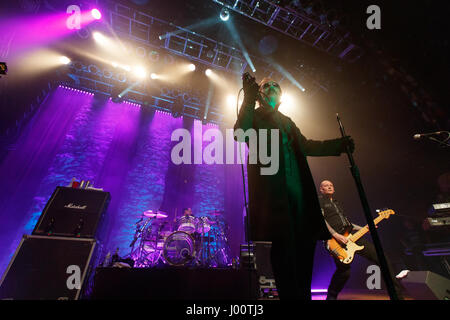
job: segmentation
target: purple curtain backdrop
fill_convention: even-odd
[[[180,215],[183,207],[191,207],[196,216],[202,216],[216,210],[224,212],[223,218],[228,225],[227,234],[232,257],[239,255],[239,246],[244,240],[244,201],[241,168],[240,164],[224,165],[218,164],[174,165],[170,159],[171,149],[177,142],[171,141],[171,133],[178,128],[184,128],[190,131],[194,140],[201,143],[201,136],[194,134],[200,130],[204,133],[208,128],[218,128],[187,117],[173,118],[170,114],[128,103],[117,103],[89,94],[59,86],[45,99],[36,115],[19,137],[15,149],[11,150],[0,165],[0,274],[4,272],[23,235],[31,233],[47,201],[56,187],[68,185],[72,177],[93,181],[95,186],[111,193],[111,200],[107,213],[105,251],[118,249],[121,256],[129,254],[129,247],[134,235],[134,224],[141,216],[143,211],[150,209],[160,209],[167,212],[171,221],[176,213]],[[317,250],[313,288],[324,288],[332,274],[333,264],[322,250]],[[233,140],[235,164],[239,151],[238,144]],[[248,150],[244,145],[243,156],[245,160]],[[210,142],[202,142],[203,149]],[[226,135],[222,127],[224,142]]]
[[[174,165],[170,159],[170,150],[175,143],[170,138],[173,130],[183,127],[191,131],[195,128],[205,131],[211,126],[189,118],[174,118],[169,114],[144,108],[128,103],[115,103],[78,91],[59,87],[47,97],[33,121],[22,133],[18,140],[16,149],[9,152],[0,168],[2,183],[0,187],[0,212],[1,218],[0,241],[0,273],[4,271],[20,241],[22,235],[31,233],[46,203],[56,186],[66,186],[73,177],[93,181],[95,186],[111,193],[111,200],[108,210],[106,248],[112,250],[119,248],[121,256],[127,254],[134,235],[134,224],[146,209],[164,209],[173,219],[176,208],[179,216],[183,207],[192,207],[195,216],[203,216],[214,210],[224,211],[224,219],[228,223],[230,232],[229,243],[233,257],[239,255],[239,245],[243,240],[243,228],[242,219],[243,207],[242,184],[232,187],[229,182],[241,179],[240,165]],[[202,139],[198,135],[192,139]],[[203,147],[209,143],[203,141]]]

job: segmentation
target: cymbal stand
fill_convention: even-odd
[[[147,264],[149,260],[147,257],[148,255],[148,253],[145,254],[145,257],[143,257],[143,252],[145,252],[144,247],[144,243],[145,239],[144,238],[146,234],[145,233],[146,228],[147,230],[147,225],[151,224],[151,223],[154,218],[148,218],[143,227],[142,228],[140,236],[139,256],[138,263],[141,264],[145,264],[147,267]]]

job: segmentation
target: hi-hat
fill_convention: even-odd
[[[161,219],[166,218],[169,216],[164,212],[159,210],[153,211],[155,210],[148,210],[144,212],[143,215],[147,217]]]

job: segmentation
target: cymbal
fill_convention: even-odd
[[[144,212],[143,215],[147,217],[160,219],[167,218],[168,216],[165,212],[158,210],[154,211],[152,210],[148,210]]]

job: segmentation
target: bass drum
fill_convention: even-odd
[[[166,261],[171,265],[176,266],[182,266],[187,264],[192,261],[195,257],[195,244],[194,240],[191,235],[186,232],[182,231],[177,231],[169,235],[166,240],[164,244],[163,251],[163,256]]]

